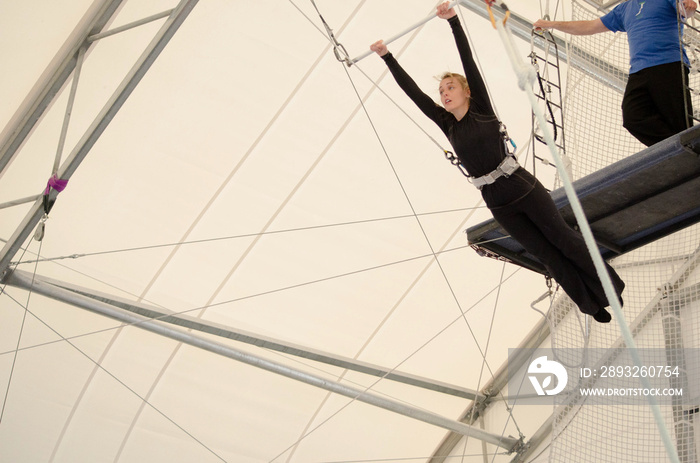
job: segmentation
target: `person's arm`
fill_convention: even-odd
[[[429,96],[422,91],[415,82],[401,66],[392,54],[388,50],[381,40],[371,45],[370,49],[379,55],[385,62],[389,70],[399,86],[406,94],[418,107],[423,113],[437,124],[443,129],[443,116],[446,110],[440,106]]]
[[[494,110],[491,104],[486,85],[481,74],[478,66],[475,61],[465,32],[459,20],[458,16],[454,15],[447,18],[453,33],[464,71],[470,89],[472,101],[476,101],[479,106],[479,110],[493,114]]]
[[[684,0],[682,4],[685,11],[686,18],[690,18],[691,17],[695,14],[697,7],[697,3],[693,0]]]
[[[600,18],[591,20],[575,21],[551,21],[540,19],[533,24],[534,29],[553,29],[573,35],[591,35],[609,31]]]

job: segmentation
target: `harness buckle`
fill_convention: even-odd
[[[489,185],[494,183],[499,178],[503,176],[508,177],[517,170],[520,166],[515,157],[508,155],[499,165],[494,171],[480,177],[472,179],[472,182],[480,191],[484,185]]]
[[[504,176],[508,177],[520,167],[515,157],[511,156],[506,156],[503,162],[499,165],[498,170],[502,171]]]
[[[481,177],[482,181],[483,179],[484,184],[494,184],[497,179],[498,178],[493,175],[495,171]]]

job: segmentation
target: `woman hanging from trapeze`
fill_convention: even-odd
[[[443,73],[439,88],[442,106],[438,105],[420,89],[410,76],[406,73],[381,40],[371,45],[370,49],[382,57],[398,84],[424,114],[439,126],[449,140],[459,160],[481,193],[494,218],[508,233],[541,262],[583,313],[591,315],[600,323],[609,323],[612,317],[606,309],[609,304],[582,235],[565,222],[544,186],[530,173],[518,165],[516,159],[507,153],[500,123],[491,104],[486,86],[475,62],[465,33],[453,8],[448,8],[449,1],[437,7],[437,16],[447,20],[451,27],[466,76],[452,73]],[[619,299],[625,285],[613,268],[606,265]]]

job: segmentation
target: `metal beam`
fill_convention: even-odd
[[[687,303],[693,298],[697,299],[700,285],[694,285],[689,288],[680,288],[694,269],[699,265],[700,251],[696,250],[692,255],[685,256],[687,260],[683,265],[669,281],[665,287],[658,293],[630,326],[635,334],[642,330],[652,319],[655,315],[667,305],[669,297],[673,294],[678,295],[683,303]],[[523,463],[551,433],[555,414],[552,414],[523,446],[517,456],[512,459],[510,463]],[[567,406],[572,402],[568,402],[558,408],[560,414],[567,412]],[[619,339],[612,349],[621,349],[623,340]]]
[[[642,312],[629,324],[631,332],[636,336],[646,327],[651,320],[661,309],[664,305],[669,294],[673,293],[677,298],[682,299],[697,297],[695,293],[700,293],[700,284],[695,284],[689,287],[683,287],[691,273],[695,271],[700,265],[700,246],[691,256],[674,274],[669,280],[664,287],[660,288],[654,297]],[[625,341],[621,336],[610,347],[610,351],[625,348]]]
[[[700,282],[689,286],[684,286],[688,278],[700,265],[700,248],[697,248],[691,257],[675,272],[664,286],[660,288],[652,299],[629,326],[634,337],[638,334],[656,317],[663,316],[662,311],[668,304],[668,300],[672,295],[676,304],[685,304],[700,300]],[[565,416],[569,413],[576,412],[578,402],[587,399],[579,393],[568,397],[566,401],[559,405],[552,416]],[[615,358],[626,346],[624,337],[619,337],[608,349],[605,357],[599,360],[599,364],[614,363]]]
[[[575,46],[569,46],[567,51],[566,41],[553,34],[559,59],[620,93],[624,93],[628,73]],[[516,37],[530,43],[532,37],[533,23],[511,10],[507,25]],[[483,0],[459,0],[462,6],[490,21],[490,18],[486,4]],[[550,45],[549,53],[555,53],[554,46]],[[542,47],[540,41],[535,41],[535,46]]]
[[[162,19],[171,15],[174,9],[170,9],[162,12],[130,23],[119,27],[90,36],[87,40],[90,42],[94,42],[135,28],[140,27],[151,22]]]
[[[700,248],[691,255],[685,256],[686,262],[670,279],[666,286],[660,290],[648,305],[630,325],[633,334],[638,334],[664,306],[671,293],[675,294],[684,304],[700,298],[700,283],[683,289],[682,287],[689,275],[700,265]],[[477,407],[481,407],[480,415],[488,405],[495,400],[501,389],[505,386],[503,374],[508,367],[519,368],[525,363],[515,365],[502,364],[493,380],[481,390],[489,395],[489,399],[481,404],[476,402],[472,403],[462,415],[460,421],[473,420],[478,416]],[[529,440],[525,441],[511,463],[522,463],[546,440],[552,431],[555,413],[548,418],[532,436]],[[443,440],[431,457],[430,463],[446,463],[450,454],[462,437],[451,432]],[[524,349],[538,347],[549,334],[549,324],[540,324],[531,331],[519,347]],[[624,346],[624,341],[621,337],[610,350],[613,351]],[[568,402],[558,408],[560,413],[565,413],[572,402]]]
[[[685,346],[681,318],[682,309],[691,303],[700,299],[697,292],[699,285],[695,285],[694,292],[690,292],[692,287],[678,289],[677,284],[673,291],[669,291],[659,315],[662,321],[665,343],[667,365],[677,366],[679,370],[679,375],[669,377],[669,387],[683,391],[689,391],[688,368],[685,352]],[[687,409],[690,399],[680,396],[673,396],[672,401],[672,412],[675,441],[679,456],[682,455],[684,463],[698,463],[697,448],[693,423],[689,419]]]
[[[507,386],[509,369],[520,369],[530,359],[525,355],[520,355],[503,363],[487,384],[481,389],[483,394],[489,396],[485,401],[473,401],[462,414],[459,420],[468,424],[476,422],[477,418],[482,415],[484,411],[497,397],[503,388]],[[519,352],[524,352],[528,349],[539,347],[550,334],[550,326],[544,316],[521,342],[517,348]],[[455,433],[448,433],[433,453],[428,463],[443,463],[451,461],[448,457],[463,437]]]
[[[17,152],[57,95],[66,83],[76,66],[79,50],[85,46],[88,37],[101,31],[110,21],[124,0],[100,0],[94,2],[34,86],[0,135],[0,179]]]
[[[169,17],[103,108],[59,170],[58,175],[60,179],[66,180],[70,178],[140,81],[199,0],[182,0]],[[24,242],[30,235],[43,216],[43,204],[40,198],[34,204],[6,245],[0,251],[0,273],[7,268],[11,260]],[[50,196],[50,200],[55,200],[57,193],[52,189]],[[20,126],[25,129],[29,126],[27,122]],[[48,99],[43,98],[44,104],[49,105]],[[19,145],[15,142],[12,146],[16,149]],[[69,60],[75,65],[73,56]],[[36,111],[31,113],[38,119]],[[9,153],[10,149],[5,149],[5,153]],[[44,93],[51,93],[44,89]],[[11,139],[18,140],[17,136]],[[83,42],[88,38],[84,37]]]
[[[550,415],[547,419],[533,435],[528,441],[524,443],[517,455],[512,459],[510,463],[525,463],[527,458],[535,452],[539,447],[550,435],[552,431],[554,420],[554,415]]]
[[[291,343],[183,314],[175,313],[166,309],[128,300],[68,283],[14,269],[14,278],[7,279],[7,284],[25,289],[32,290],[31,285],[25,282],[37,281],[76,294],[152,319],[189,329],[237,341],[271,350],[370,375],[441,393],[471,400],[484,400],[485,396],[473,390],[395,370],[350,358]],[[62,302],[70,302],[63,297],[64,291],[57,291],[49,296]]]
[[[519,439],[489,433],[426,410],[410,406],[405,403],[378,395],[359,388],[355,388],[266,359],[234,348],[203,336],[133,313],[47,283],[30,275],[25,272],[7,271],[3,279],[8,285],[29,288],[35,293],[62,300],[77,307],[130,324],[134,326],[204,350],[236,360],[249,365],[299,381],[390,411],[467,436],[482,440],[510,451],[514,450],[519,443]]]

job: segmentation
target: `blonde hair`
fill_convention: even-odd
[[[466,77],[460,74],[456,73],[449,72],[445,72],[439,76],[439,80],[441,81],[447,78],[452,78],[459,82],[463,89],[465,90],[469,90],[469,85],[467,80]]]

